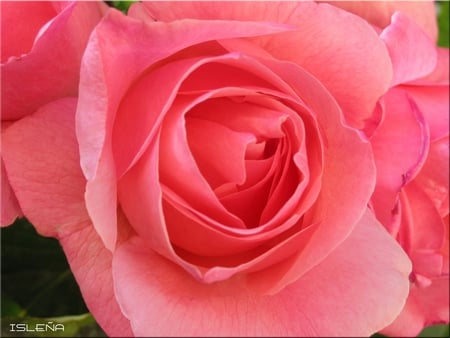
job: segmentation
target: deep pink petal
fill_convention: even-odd
[[[9,57],[19,57],[29,52],[32,47],[40,29],[57,14],[55,9],[50,2],[29,2],[1,1],[1,36],[2,40],[1,57],[1,62],[6,63]]]
[[[135,336],[163,336],[167,335],[208,336],[215,335],[228,336],[368,336],[389,324],[401,310],[408,292],[408,276],[410,265],[407,259],[395,242],[376,222],[372,216],[367,213],[348,238],[323,261],[294,283],[272,296],[260,296],[247,286],[244,277],[235,277],[225,281],[207,285],[196,281],[181,269],[135,241],[130,241],[119,247],[113,258],[113,274],[116,295],[123,312],[129,318]]]
[[[63,233],[58,236],[74,275],[80,288],[83,298],[88,308],[107,335],[117,337],[129,337],[133,336],[129,321],[124,316],[115,298],[111,267],[112,263],[112,255],[110,251],[105,248],[101,240],[89,221],[81,224],[77,230]]]
[[[423,29],[434,42],[437,42],[438,30],[436,16],[436,11],[434,1],[429,0],[427,1],[327,1],[333,5],[342,8],[362,17],[372,24],[381,28],[385,28],[390,24],[392,15],[397,11],[401,12],[407,15]]]
[[[64,227],[79,223],[88,219],[84,202],[85,181],[79,164],[78,145],[75,136],[75,120],[76,98],[67,98],[49,103],[33,114],[17,122],[8,128],[2,135],[2,155],[9,180],[24,214],[42,235],[53,236]]]
[[[265,38],[259,38],[254,41],[278,59],[296,62],[317,77],[332,93],[342,107],[345,115],[352,125],[362,127],[366,118],[370,117],[377,100],[388,88],[392,75],[391,65],[386,48],[373,29],[365,22],[359,18],[335,7],[324,4],[319,5],[308,2],[213,2],[187,2],[176,3],[170,2],[144,2],[143,4],[154,18],[168,22],[186,17],[207,20],[225,19],[231,20],[271,21],[293,25],[297,30]]]
[[[435,44],[418,25],[407,16],[397,11],[392,17],[392,23],[384,29],[380,36],[382,40],[386,43],[392,61],[394,74],[392,81],[392,86],[403,83],[423,77],[431,73],[436,66],[437,60],[437,56]]]
[[[76,95],[78,87],[80,61],[90,33],[101,18],[106,5],[100,2],[79,2],[75,1],[64,7],[58,13],[35,43],[30,51],[18,56],[1,65],[2,77],[1,102],[2,120],[15,120],[36,111],[39,107],[53,100],[63,97]],[[9,27],[2,30],[2,35],[15,33]],[[8,3],[8,7],[23,7],[22,3]],[[21,36],[12,36],[12,42],[9,38],[5,43],[14,43]],[[49,5],[45,2],[40,2],[37,6],[42,9]],[[22,25],[18,22],[14,22],[11,26],[27,26],[28,22]],[[2,14],[2,27],[3,29],[3,12]],[[22,10],[32,11],[31,8]],[[31,17],[36,14],[28,13]],[[41,14],[40,10],[35,10]]]

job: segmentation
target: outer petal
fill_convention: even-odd
[[[380,36],[386,44],[393,63],[394,76],[392,82],[392,86],[420,78],[431,73],[435,68],[437,61],[437,54],[435,44],[420,28],[420,27],[405,15],[400,12],[396,12],[392,18],[392,23],[382,32]]]
[[[426,77],[401,86],[414,100],[423,113],[430,128],[430,134],[432,142],[433,141],[449,135],[449,109],[450,105],[449,98],[449,63],[449,48],[438,48],[437,51],[438,58],[436,67],[432,73]]]
[[[297,30],[272,37],[254,39],[256,42],[278,59],[293,61],[305,68],[322,82],[330,91],[340,104],[348,121],[356,127],[363,127],[365,120],[370,117],[377,100],[388,88],[392,75],[391,63],[386,48],[373,29],[365,22],[356,16],[329,5],[304,2],[283,1],[279,2],[240,2],[236,1],[224,2],[219,1],[209,2],[168,2],[143,2],[151,15],[158,20],[170,21],[182,18],[197,18],[205,20],[223,19],[231,20],[272,21],[296,26]]]
[[[90,33],[101,17],[105,5],[99,2],[74,2],[68,5],[50,22],[41,36],[37,39],[29,53],[10,60],[1,66],[2,78],[1,94],[2,98],[1,102],[2,120],[15,120],[36,111],[39,107],[51,101],[61,97],[75,95],[78,87],[80,61]],[[8,33],[8,28],[3,29],[3,16],[2,18],[2,29]],[[40,7],[49,6],[45,2]],[[16,2],[13,6],[17,6]]]
[[[20,207],[16,198],[14,192],[11,187],[4,167],[3,158],[1,161],[1,177],[0,175],[1,183],[1,216],[0,227],[7,226],[13,223],[16,218],[22,216],[22,213]]]
[[[449,281],[448,277],[443,277],[438,279],[434,279],[430,287],[424,288],[419,288],[413,285],[405,307],[401,313],[391,325],[381,331],[384,334],[390,336],[396,336],[413,337],[417,336],[424,327],[436,324],[445,324],[449,322]]]
[[[91,223],[85,222],[79,230],[66,234],[62,234],[59,239],[66,255],[72,271],[80,287],[81,292],[90,312],[94,315],[95,319],[104,330],[108,336],[121,337],[129,337],[133,336],[129,322],[123,315],[116,300],[114,293],[111,268],[112,260],[112,255],[110,251],[106,249]]]
[[[122,336],[131,336],[128,321],[122,316],[113,294],[111,275],[111,255],[102,245],[89,220],[84,204],[84,188],[86,183],[79,164],[78,146],[75,136],[75,126],[74,122],[76,99],[68,98],[53,102],[43,107],[33,115],[24,118],[7,129],[3,137],[3,153],[5,160],[5,166],[25,215],[42,235],[56,236],[60,240],[89,309],[107,333]]]
[[[390,230],[392,219],[391,212],[395,206],[397,195],[403,185],[404,185],[414,177],[425,161],[429,146],[429,131],[423,116],[409,96],[402,90],[393,89],[385,96],[385,119],[371,138],[377,169],[377,179],[376,188],[372,200],[378,219]]]
[[[2,154],[8,178],[22,209],[24,214],[42,235],[55,236],[59,229],[88,219],[84,204],[84,194],[85,180],[81,173],[74,128],[74,119],[76,104],[76,98],[67,98],[52,102],[43,107],[34,114],[20,120],[8,128],[2,135]]]
[[[362,17],[372,24],[381,28],[387,27],[390,23],[392,15],[397,11],[404,13],[416,22],[428,35],[435,43],[437,41],[438,31],[436,19],[436,11],[434,1],[429,0],[427,1],[328,1],[334,6],[336,6],[351,12]]]
[[[136,237],[118,248],[113,258],[113,275],[117,298],[125,315],[129,317],[135,336],[165,336],[169,335],[196,336],[368,336],[390,323],[403,307],[408,291],[410,264],[407,258],[395,242],[375,220],[371,214],[366,213],[350,236],[322,262],[294,283],[272,296],[259,296],[246,287],[245,278],[238,276],[229,280],[209,285],[202,284],[193,279],[181,269],[148,249]]]

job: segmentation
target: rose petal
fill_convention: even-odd
[[[440,140],[431,143],[429,152],[425,163],[418,175],[416,176],[415,181],[428,195],[433,202],[435,207],[440,213],[441,217],[445,217],[449,211],[449,205],[448,201],[449,195],[449,145],[449,137],[447,136]]]
[[[385,42],[392,60],[394,75],[393,73],[392,86],[403,83],[423,77],[431,73],[435,68],[437,61],[437,55],[435,46],[435,42],[430,39],[420,28],[417,24],[408,17],[400,12],[396,12],[392,17],[392,21],[390,25],[386,27],[380,35],[381,39]]]
[[[246,178],[245,167],[245,155],[247,147],[250,143],[255,141],[255,136],[248,133],[237,133],[220,124],[201,119],[186,117],[186,123],[187,137],[190,149],[200,170],[213,189],[220,185],[227,183],[243,184]]]
[[[95,318],[97,323],[101,326],[107,335],[118,337],[133,337],[129,321],[124,316],[115,298],[111,267],[112,261],[112,255],[110,251],[105,248],[101,240],[90,222],[86,222],[76,231],[69,232],[61,235],[59,239],[74,275],[80,288],[83,298],[89,310]]]
[[[431,285],[426,288],[419,288],[415,286],[411,286],[410,294],[404,309],[394,322],[386,328],[381,331],[384,335],[391,336],[397,336],[414,337],[418,335],[422,329],[430,325],[441,324],[449,324],[449,307],[448,303],[449,295],[449,281],[448,277],[443,277],[438,279],[434,279]]]
[[[377,184],[372,200],[377,217],[390,231],[394,231],[391,227],[392,217],[391,212],[394,208],[397,195],[402,186],[412,179],[422,166],[427,156],[429,144],[429,131],[421,113],[415,104],[403,90],[393,89],[385,97],[385,118],[373,135],[371,139],[377,167]]]
[[[2,155],[9,180],[24,214],[42,235],[55,236],[57,231],[72,224],[77,224],[88,219],[84,203],[84,196],[85,180],[81,172],[79,164],[78,145],[75,137],[74,122],[75,111],[77,102],[75,98],[65,98],[47,104],[35,113],[16,122],[5,131],[2,136]]]
[[[444,245],[445,237],[445,226],[440,215],[430,199],[420,187],[413,181],[404,187],[402,191],[402,224],[398,236],[398,240],[411,258],[413,263],[413,272],[424,276],[428,278],[436,277],[441,275],[442,265],[441,249]],[[432,256],[438,256],[435,260]]]
[[[28,2],[2,1],[1,6],[2,18],[1,22],[2,26],[2,37],[1,62],[6,63],[9,57],[18,57],[29,52],[40,29],[51,19],[58,14],[57,13],[51,2]]]
[[[49,24],[28,54],[20,55],[1,66],[2,76],[1,102],[2,120],[15,120],[32,113],[41,106],[60,97],[77,95],[80,61],[90,33],[101,18],[106,5],[100,2],[80,2],[74,1],[64,7],[62,5],[59,13]],[[11,26],[28,27],[28,15],[22,14],[27,17],[27,23],[23,25],[15,21]],[[21,7],[24,3],[8,2],[6,6]],[[2,30],[2,35],[15,33],[9,27]],[[13,35],[13,42],[8,42],[17,45],[16,41],[20,41],[20,36]],[[41,2],[38,6],[43,9],[47,7],[49,3]],[[36,12],[29,12],[31,17],[35,16]],[[2,29],[4,24],[2,12]],[[16,20],[15,16],[11,19]],[[2,9],[4,5],[2,1]]]
[[[244,278],[236,277],[226,281],[208,285],[197,282],[178,267],[133,240],[119,247],[113,258],[113,275],[117,298],[125,315],[129,318],[134,334],[138,336],[158,336],[173,335],[206,336],[216,335],[227,336],[340,336],[368,336],[390,323],[401,310],[408,292],[409,261],[395,242],[379,225],[371,215],[366,215],[348,238],[323,261],[294,283],[272,296],[260,296],[248,289]],[[388,292],[391,297],[385,297]]]
[[[1,216],[0,227],[7,226],[13,223],[16,218],[22,216],[22,213],[16,197],[10,185],[4,166],[3,159],[1,161],[1,177],[0,175],[1,183]]]

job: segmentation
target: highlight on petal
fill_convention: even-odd
[[[198,282],[180,268],[151,250],[137,238],[133,238],[118,248],[113,257],[112,270],[117,299],[125,315],[130,321],[134,334],[138,336],[164,336],[168,335],[211,336],[369,336],[387,325],[397,316],[404,304],[408,291],[410,263],[400,248],[370,214],[366,213],[354,230],[340,246],[301,278],[274,295],[260,295],[248,288],[245,276],[236,276],[228,280],[208,285]],[[388,292],[391,296],[385,297]]]
[[[50,103],[44,106],[35,113],[16,122],[5,130],[2,134],[2,155],[6,171],[11,185],[24,214],[42,235],[53,236],[63,228],[88,219],[84,202],[85,181],[79,164],[78,145],[75,137],[74,122],[76,103],[76,98],[65,98]]]

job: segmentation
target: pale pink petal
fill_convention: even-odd
[[[364,126],[364,120],[370,117],[377,100],[388,88],[392,75],[391,63],[385,46],[371,27],[360,18],[332,6],[307,2],[232,2],[215,1],[211,2],[166,2],[143,2],[150,16],[167,22],[184,18],[196,18],[206,20],[228,20],[271,21],[295,26],[296,30],[272,36],[254,39],[256,43],[276,58],[296,62],[318,78],[330,91],[342,107],[345,115],[351,124],[360,127]]]
[[[437,61],[437,56],[435,44],[417,24],[408,17],[400,12],[397,12],[393,15],[391,24],[384,29],[380,36],[382,40],[386,43],[393,65],[393,73],[392,86],[403,83],[423,77],[429,74],[435,69]]]
[[[102,16],[105,4],[98,2],[79,2],[75,1],[66,6],[58,13],[35,43],[30,51],[11,59],[1,66],[2,76],[1,100],[2,120],[15,120],[36,111],[39,107],[53,100],[66,96],[74,96],[77,92],[81,58],[90,33]],[[2,30],[2,34],[13,34],[14,30],[10,31],[9,27]],[[49,6],[47,2],[41,2],[37,5],[40,9]],[[18,2],[8,3],[8,7],[16,8]],[[9,38],[6,43],[15,43],[15,39],[21,39],[19,35],[11,42]],[[28,26],[15,21],[12,25]],[[31,12],[31,8],[23,9]],[[3,26],[3,14],[2,12],[2,28]],[[15,20],[14,16],[11,20]]]
[[[8,226],[13,223],[16,218],[22,216],[22,213],[16,197],[10,185],[4,166],[3,159],[1,161],[1,172],[0,176],[1,182],[1,216],[0,227]]]
[[[412,285],[408,299],[404,309],[394,322],[386,328],[381,331],[384,335],[393,336],[416,337],[422,329],[428,326],[438,324],[448,324],[450,320],[449,315],[449,277],[435,278],[429,287],[422,288]]]
[[[2,133],[2,155],[9,180],[24,214],[42,235],[53,236],[61,229],[88,219],[84,203],[85,180],[82,174],[79,162],[78,145],[75,136],[75,120],[76,98],[67,98],[49,103],[33,114],[18,121]]]
[[[392,15],[397,11],[404,13],[414,21],[426,32],[433,42],[437,42],[438,30],[436,16],[436,11],[434,1],[430,0],[424,1],[326,1],[335,6],[336,6],[351,12],[367,20],[372,24],[381,28],[385,28],[390,24]]]
[[[421,112],[412,100],[403,90],[393,89],[385,97],[385,118],[371,138],[377,169],[377,182],[372,201],[377,217],[391,231],[392,216],[391,212],[394,208],[397,195],[402,186],[412,179],[423,165],[427,155],[429,146],[429,131]]]
[[[369,336],[389,324],[400,311],[404,304],[408,291],[409,261],[395,242],[370,215],[366,214],[348,238],[324,260],[299,279],[276,294],[263,296],[256,293],[247,285],[243,276],[237,276],[228,280],[208,285],[195,280],[180,268],[150,250],[141,242],[132,240],[119,247],[113,258],[113,276],[117,299],[125,316],[129,318],[134,334],[138,336],[165,336],[170,335],[199,336]]]
[[[129,337],[133,336],[129,321],[124,316],[115,298],[111,267],[112,263],[112,255],[110,251],[105,248],[101,240],[89,221],[81,224],[78,230],[66,231],[58,236],[65,253],[71,269],[80,288],[84,300],[89,310],[93,315],[98,323],[108,336],[121,337]]]

